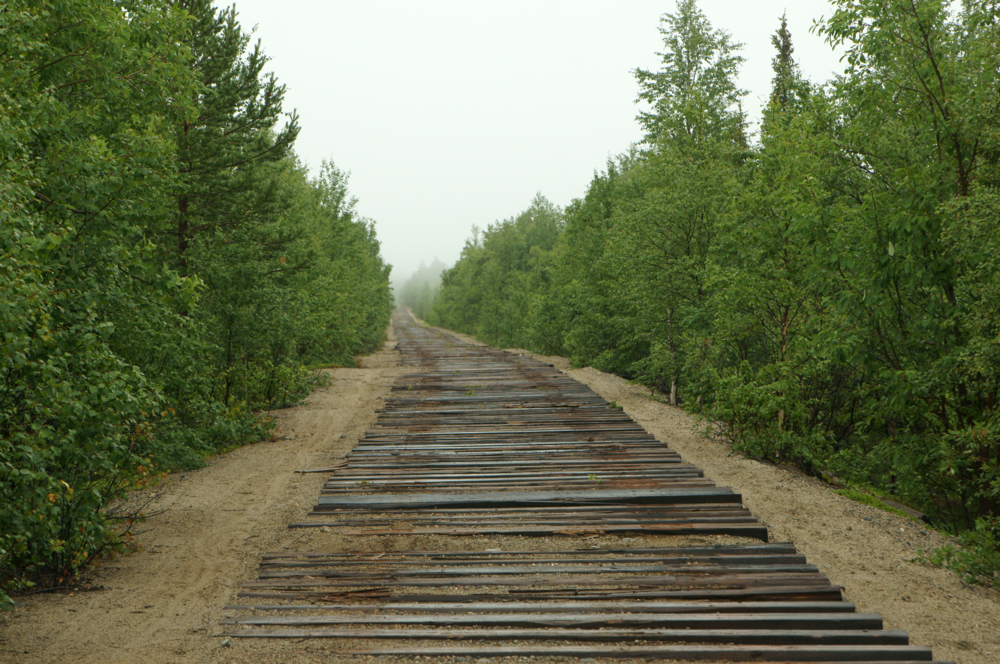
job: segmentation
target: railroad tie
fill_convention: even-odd
[[[880,615],[857,612],[836,586],[789,543],[769,543],[767,529],[742,504],[741,495],[716,484],[603,398],[552,366],[525,356],[465,342],[453,335],[419,324],[406,312],[398,309],[393,317],[403,364],[414,372],[398,378],[375,423],[344,461],[332,467],[314,509],[289,527],[384,541],[383,551],[321,550],[273,552],[263,555],[257,579],[243,583],[236,603],[226,607],[225,637],[328,640],[334,654],[439,658],[536,657],[798,662],[932,662],[928,647],[910,645],[905,631],[883,629]],[[511,550],[468,548],[490,536],[516,538]],[[449,546],[399,548],[398,542],[423,535]],[[531,546],[541,535],[548,546]]]

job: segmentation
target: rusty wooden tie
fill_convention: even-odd
[[[793,662],[930,662],[930,648],[909,645],[906,632],[883,629],[880,615],[860,612],[790,543],[767,543],[767,532],[732,490],[719,487],[593,391],[546,364],[530,358],[464,342],[451,335],[417,325],[407,313],[397,312],[394,319],[404,363],[418,370],[398,380],[375,425],[341,465],[333,469],[308,520],[290,524],[295,528],[325,528],[345,535],[385,537],[385,551],[283,551],[264,555],[258,579],[243,584],[226,636],[244,638],[329,638],[339,654],[434,657],[540,657]],[[389,538],[411,535],[484,536],[556,536],[567,546],[532,550],[396,550]],[[652,547],[631,546],[635,535],[705,536],[710,543]],[[585,546],[595,536],[613,536],[615,546]],[[727,544],[710,541],[728,535]]]

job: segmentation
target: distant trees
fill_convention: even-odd
[[[545,309],[546,295],[551,286],[550,263],[563,226],[562,211],[538,193],[528,208],[516,217],[489,225],[480,237],[477,229],[462,251],[462,257],[456,266],[443,274],[441,290],[429,317],[429,322],[443,324],[480,336],[483,340],[502,347],[523,346],[545,347],[548,336],[544,332],[544,322],[551,316]]]
[[[847,72],[822,88],[803,79],[795,62],[792,36],[783,17],[773,38],[773,85],[756,144],[748,144],[736,75],[743,58],[728,35],[712,28],[693,0],[681,0],[660,24],[665,46],[660,71],[636,70],[646,140],[639,148],[612,160],[560,217],[557,236],[534,239],[512,219],[491,228],[482,241],[472,241],[446,276],[434,308],[437,323],[479,335],[485,341],[559,354],[654,386],[701,416],[737,448],[757,457],[797,462],[806,469],[900,498],[922,509],[936,525],[963,536],[970,548],[945,555],[971,578],[996,583],[1000,560],[1000,288],[1000,224],[1000,26],[994,3],[972,0],[955,13],[945,1],[865,0],[841,4],[819,32],[847,49]]]
[[[436,258],[428,266],[422,261],[417,270],[401,285],[396,289],[395,298],[398,304],[408,307],[421,319],[426,319],[430,314],[431,308],[439,291],[442,272],[448,268],[443,262]]]
[[[67,578],[99,553],[127,548],[129,515],[119,513],[116,501],[152,471],[201,465],[207,453],[267,436],[271,423],[260,411],[296,402],[314,379],[306,364],[344,360],[379,343],[391,309],[388,275],[371,222],[358,217],[346,192],[346,178],[331,163],[312,181],[291,150],[297,130],[294,115],[279,129],[283,88],[262,71],[266,60],[258,48],[251,50],[232,10],[216,10],[209,1],[123,0],[109,4],[74,0],[7,3],[0,15],[4,47],[0,54],[0,520],[0,603],[8,590]]]

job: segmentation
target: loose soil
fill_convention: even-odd
[[[170,476],[157,487],[135,495],[134,501],[153,499],[147,511],[163,513],[150,519],[139,539],[144,549],[131,556],[101,562],[89,579],[98,591],[19,598],[17,610],[0,618],[0,661],[13,663],[84,662],[142,662],[152,664],[179,662],[330,662],[333,644],[316,641],[291,642],[223,640],[221,623],[242,581],[255,578],[261,553],[274,550],[535,549],[584,548],[622,541],[604,536],[583,541],[568,535],[550,538],[413,536],[348,538],[314,529],[290,530],[287,523],[304,520],[327,474],[295,474],[295,470],[332,466],[355,446],[369,426],[396,377],[411,370],[400,365],[392,329],[382,350],[361,360],[358,368],[330,369],[331,386],[316,390],[304,405],[275,413],[279,424],[276,440],[241,448],[216,458],[206,468]],[[913,644],[933,646],[935,658],[966,664],[994,664],[1000,660],[1000,593],[962,583],[953,573],[915,562],[919,548],[929,549],[944,543],[942,537],[912,521],[836,496],[827,485],[791,469],[775,467],[732,454],[726,445],[697,435],[692,417],[649,396],[648,390],[590,368],[572,370],[566,358],[532,355],[553,365],[624,407],[626,413],[721,485],[742,493],[745,505],[770,528],[772,541],[791,541],[863,611],[882,613],[887,629],[907,629]],[[627,539],[634,546],[668,546],[679,539],[640,536]]]

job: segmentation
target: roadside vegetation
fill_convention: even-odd
[[[306,365],[350,362],[352,356],[378,346],[390,314],[389,268],[382,260],[372,221],[359,217],[344,174],[331,161],[312,179],[293,151],[298,119],[282,107],[284,88],[265,69],[268,59],[238,23],[234,9],[216,9],[209,0],[13,1],[0,8],[0,469],[0,606],[11,590],[63,586],[96,555],[128,550],[131,515],[115,508],[128,490],[156,472],[201,466],[208,454],[268,437],[272,425],[264,411],[298,402],[315,379]]]
[[[958,536],[964,545],[937,558],[979,582],[1000,585],[1000,85],[1000,20],[994,3],[892,0],[839,1],[831,17],[814,28],[831,43],[846,47],[845,74],[820,85],[801,76],[786,21],[775,24],[772,91],[756,138],[747,135],[743,92],[736,85],[741,45],[710,25],[693,0],[681,0],[662,20],[663,58],[659,71],[636,70],[645,140],[614,159],[564,211],[538,196],[523,213],[474,232],[456,265],[447,271],[427,320],[502,347],[524,347],[614,372],[661,390],[669,400],[703,417],[713,432],[747,454],[835,476],[849,486],[866,486],[922,511],[934,526]]]

